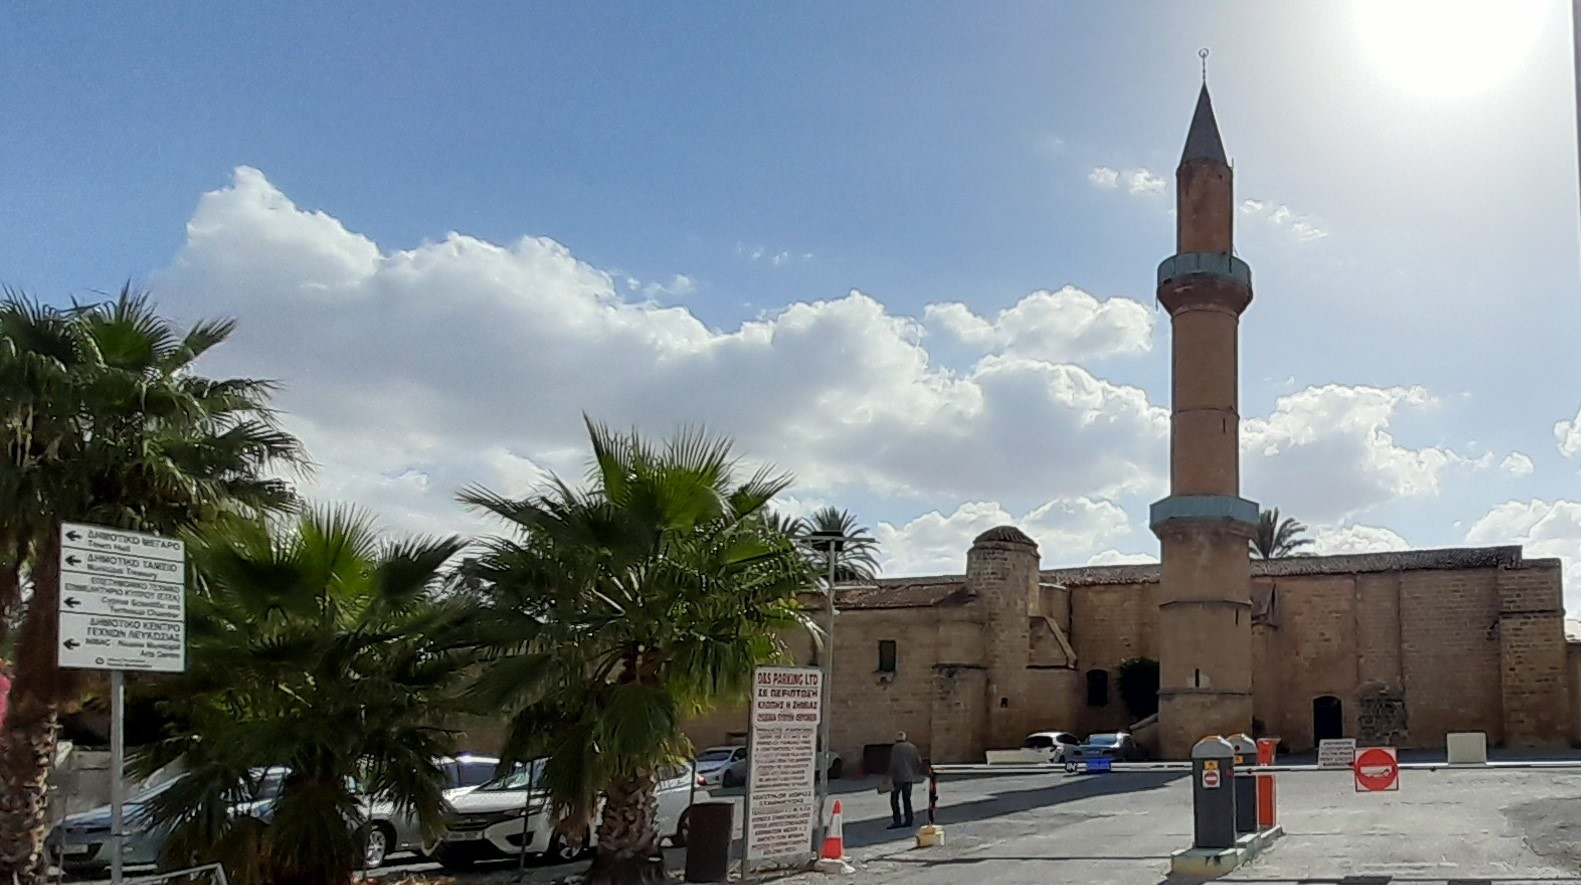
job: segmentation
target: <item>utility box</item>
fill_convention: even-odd
[[[1233,782],[1235,749],[1224,738],[1215,736],[1201,739],[1191,750],[1194,825],[1193,848],[1219,850],[1233,848],[1236,843],[1235,791]]]

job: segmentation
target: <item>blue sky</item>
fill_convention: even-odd
[[[176,316],[238,315],[242,330],[210,369],[281,377],[290,387],[282,403],[322,464],[316,494],[368,504],[399,529],[470,527],[449,496],[470,481],[524,490],[541,469],[578,470],[579,412],[659,432],[701,420],[800,476],[792,506],[850,506],[888,542],[891,573],[960,569],[969,537],[1002,517],[1033,531],[1050,566],[1151,556],[1145,505],[1163,492],[1160,410],[1167,409],[1168,319],[1152,307],[1154,267],[1173,250],[1173,172],[1198,86],[1197,48],[1211,46],[1210,85],[1237,173],[1238,251],[1255,269],[1257,299],[1243,321],[1242,382],[1247,495],[1305,519],[1329,551],[1505,542],[1581,561],[1578,358],[1576,120],[1567,5],[1468,6],[1456,16],[1395,18],[1341,4],[1173,3],[425,4],[323,3],[243,7],[193,3],[1,7],[0,281],[53,300],[139,280]]]

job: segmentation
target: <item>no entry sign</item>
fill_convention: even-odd
[[[1353,766],[1356,792],[1387,791],[1399,790],[1397,750],[1393,747],[1376,747],[1358,750]]]

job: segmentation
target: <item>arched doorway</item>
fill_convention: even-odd
[[[1344,719],[1342,701],[1334,696],[1326,695],[1315,698],[1312,703],[1312,715],[1314,743],[1331,739],[1338,739],[1344,737]]]

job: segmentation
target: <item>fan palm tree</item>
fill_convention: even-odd
[[[367,516],[348,510],[311,511],[278,531],[257,520],[197,532],[189,541],[196,586],[190,595],[188,669],[167,693],[174,734],[139,751],[136,768],[148,772],[177,761],[186,772],[151,804],[156,823],[173,828],[165,861],[178,866],[225,857],[227,846],[242,853],[237,869],[256,869],[255,884],[344,885],[361,862],[362,839],[390,835],[360,822],[352,783],[416,815],[431,836],[439,831],[444,778],[432,760],[451,751],[449,733],[434,727],[459,709],[461,676],[469,659],[465,602],[439,599],[440,570],[465,544],[456,538],[381,542]],[[228,815],[226,798],[252,770],[279,764],[291,770],[267,824]]]
[[[0,882],[42,882],[46,867],[42,854],[46,782],[58,712],[80,689],[79,675],[56,665],[59,582],[59,528],[61,521],[82,521],[135,530],[171,532],[231,513],[258,514],[291,506],[290,486],[267,471],[306,464],[298,442],[278,428],[267,406],[272,384],[248,379],[212,380],[193,372],[193,363],[232,334],[233,322],[202,321],[183,333],[155,313],[146,296],[126,288],[110,302],[59,308],[43,305],[8,290],[0,301],[0,479],[0,625],[21,617],[5,720],[0,727]],[[23,585],[31,589],[24,607]]]
[[[1260,558],[1267,559],[1306,555],[1299,549],[1312,543],[1312,538],[1301,537],[1308,529],[1293,517],[1281,520],[1278,508],[1261,511],[1257,533],[1251,543],[1252,549]]]
[[[494,596],[487,617],[496,653],[477,682],[476,697],[486,704],[512,711],[506,750],[507,761],[546,757],[543,781],[563,839],[582,841],[596,817],[597,851],[587,879],[593,885],[664,881],[655,798],[656,770],[690,751],[680,727],[684,717],[745,696],[755,666],[786,656],[778,633],[802,625],[795,594],[816,584],[816,573],[792,537],[770,525],[767,507],[789,480],[765,468],[739,481],[728,441],[689,431],[659,446],[635,434],[619,435],[588,421],[593,453],[588,483],[580,491],[554,478],[541,493],[513,500],[476,488],[462,492],[463,502],[509,522],[514,534],[489,541],[476,567]]]

